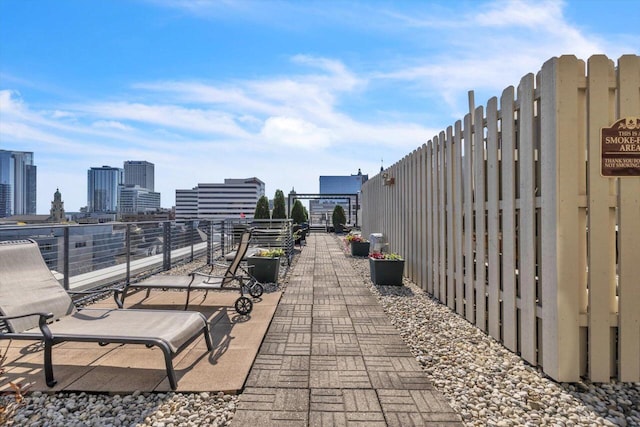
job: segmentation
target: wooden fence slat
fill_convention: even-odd
[[[421,229],[421,216],[420,203],[421,189],[422,185],[420,179],[420,160],[422,155],[420,147],[415,153],[413,165],[414,170],[412,178],[414,185],[414,196],[415,198],[413,207],[414,209],[414,221],[415,231],[414,242],[415,258],[416,256],[414,276],[413,282],[419,284],[421,283],[421,271],[423,258],[420,256],[421,250],[421,242],[422,238]]]
[[[476,316],[475,323],[478,328],[486,332],[486,221],[485,180],[485,147],[484,128],[483,124],[484,118],[484,108],[482,106],[475,108],[475,113],[473,132],[474,156],[473,155],[474,173],[474,198],[475,228],[474,241],[475,239],[475,292]]]
[[[514,121],[514,88],[511,86],[504,90],[501,99],[501,172],[502,178],[501,182],[502,196],[501,204],[502,222],[502,262],[503,342],[506,348],[518,352],[517,336],[516,308],[516,240],[515,217],[515,184],[516,180],[515,161],[515,145],[516,141]]]
[[[471,137],[472,131],[472,127],[471,114],[466,114],[464,120],[464,159],[463,157],[464,213],[463,221],[464,235],[465,271],[465,317],[470,323],[475,323],[475,306],[474,283],[474,256],[473,235],[474,231],[473,210],[473,160],[473,146]]]
[[[588,144],[588,175],[589,187],[588,210],[588,249],[589,257],[588,286],[589,292],[588,317],[589,349],[588,353],[589,376],[592,381],[609,382],[611,375],[611,364],[614,357],[611,353],[611,327],[610,322],[611,314],[615,313],[615,288],[616,284],[615,269],[615,206],[610,206],[610,201],[615,194],[615,179],[601,177],[600,146],[600,128],[610,126],[613,120],[613,107],[615,96],[610,84],[616,84],[613,64],[606,56],[598,55],[590,58],[588,64],[588,115],[593,118],[589,121]]]
[[[535,208],[534,197],[535,193],[534,164],[534,78],[533,74],[527,74],[521,81],[518,87],[518,99],[520,106],[518,127],[519,133],[518,157],[520,178],[519,199],[520,203],[518,240],[519,244],[519,258],[518,269],[520,289],[520,348],[522,357],[533,365],[537,365],[536,344],[536,259],[535,242],[536,238],[535,221]]]
[[[433,197],[432,199],[433,191],[433,167],[432,163],[433,151],[433,142],[431,139],[427,144],[427,155],[425,161],[426,169],[427,195],[426,193],[427,204],[426,211],[427,223],[427,227],[430,237],[427,242],[427,256],[426,260],[427,270],[427,292],[432,295],[434,295],[434,276],[433,278],[434,255],[433,251],[435,238],[433,223]]]
[[[619,254],[630,254],[620,259],[619,300],[620,377],[621,381],[640,381],[640,308],[640,264],[637,260],[637,254],[640,254],[640,177],[621,178],[619,186]],[[620,117],[640,117],[640,57],[633,55],[623,55],[618,62],[618,85],[619,89],[618,106]]]
[[[434,240],[433,243],[433,263],[432,267],[433,271],[433,281],[434,297],[441,300],[440,275],[440,244],[440,231],[439,229],[440,213],[438,208],[439,204],[439,186],[440,178],[438,164],[439,155],[441,146],[441,142],[439,136],[435,136],[433,141],[432,170],[433,177],[432,188],[432,227]]]
[[[422,190],[421,195],[421,206],[420,219],[424,233],[422,234],[424,237],[421,242],[421,254],[420,258],[421,262],[421,278],[420,285],[423,290],[426,290],[428,281],[427,274],[428,263],[423,260],[427,260],[427,249],[428,241],[431,240],[431,236],[427,226],[427,194],[426,176],[427,172],[426,167],[426,159],[427,149],[426,144],[423,144],[421,152],[420,167],[421,172],[420,177],[421,186]]]
[[[488,245],[487,249],[488,271],[488,304],[487,308],[488,318],[488,331],[491,336],[500,337],[500,254],[501,250],[500,245],[498,200],[500,192],[499,186],[498,139],[498,111],[497,98],[493,97],[488,101],[486,114],[487,118],[487,141],[486,145],[487,159],[487,167],[486,171],[487,181],[487,225]]]
[[[446,208],[446,261],[447,298],[446,302],[449,308],[455,309],[455,259],[454,255],[456,250],[454,236],[455,231],[454,210],[453,202],[454,194],[454,175],[453,148],[454,144],[453,139],[453,130],[450,125],[446,131],[446,145],[445,152],[446,174],[446,200],[445,204]]]
[[[542,257],[541,261],[543,336],[543,357],[542,364],[546,373],[558,381],[578,381],[580,345],[579,338],[579,313],[578,274],[576,267],[580,265],[578,244],[580,238],[577,218],[578,204],[578,176],[576,161],[576,131],[575,126],[578,122],[578,113],[576,63],[575,57],[565,56],[549,60],[542,66],[540,91],[542,124],[541,147],[541,157]]]
[[[464,267],[463,244],[463,204],[462,151],[462,123],[459,119],[455,124],[454,140],[452,153],[454,176],[453,178],[454,182],[454,201],[453,206],[454,214],[455,246],[454,244],[455,256],[455,277],[456,299],[456,311],[459,315],[464,316],[464,275],[463,271]]]
[[[440,300],[446,303],[447,299],[446,286],[447,282],[446,277],[446,216],[446,207],[445,203],[446,197],[445,191],[446,187],[446,175],[445,154],[447,142],[445,136],[445,131],[440,133],[439,141],[440,143],[438,154],[438,202],[439,222],[438,226],[439,234],[439,273],[440,295]]]

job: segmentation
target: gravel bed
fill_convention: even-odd
[[[369,264],[367,258],[351,258],[354,270],[361,273],[364,281],[378,298],[385,311],[436,388],[448,399],[451,406],[461,415],[466,426],[640,426],[640,383],[593,384],[589,382],[573,383],[556,383],[460,316],[430,296],[405,278],[403,286],[374,286],[369,279]]]

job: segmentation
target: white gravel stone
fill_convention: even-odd
[[[466,426],[640,426],[638,411],[640,407],[640,383],[595,384],[587,382],[576,384],[555,383],[463,318],[430,296],[405,278],[403,286],[375,286],[370,282],[368,258],[351,258],[353,268],[362,274],[363,280],[377,297],[393,324],[437,389],[446,397],[453,408],[460,413]]]

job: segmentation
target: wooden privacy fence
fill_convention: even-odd
[[[390,250],[405,256],[405,275],[440,301],[557,381],[575,382],[584,376],[595,382],[640,381],[640,177],[606,178],[601,175],[600,131],[621,118],[640,117],[640,56],[624,55],[615,63],[603,55],[592,56],[587,63],[569,55],[548,60],[537,74],[524,75],[517,89],[508,86],[499,99],[491,98],[485,108],[480,107],[366,183],[362,188],[363,235],[379,231],[387,237]]]

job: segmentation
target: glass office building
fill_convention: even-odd
[[[123,184],[124,174],[123,169],[107,166],[93,167],[88,170],[87,199],[87,210],[91,213],[97,212],[102,213],[116,213],[118,210],[118,202],[119,186]]]
[[[37,207],[37,168],[33,163],[34,156],[33,152],[12,151],[6,150],[0,150],[0,217],[6,217],[14,215],[35,215]]]

